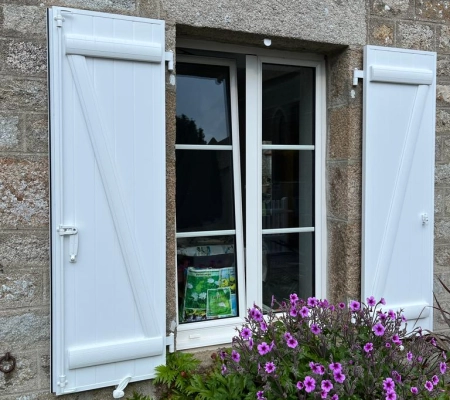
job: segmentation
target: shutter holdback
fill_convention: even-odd
[[[131,376],[127,376],[121,381],[117,387],[113,392],[113,398],[118,399],[118,398],[122,398],[124,395],[124,390],[132,378]]]

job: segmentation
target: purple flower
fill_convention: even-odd
[[[276,369],[276,367],[274,363],[272,362],[266,362],[265,366],[264,368],[266,372],[270,374],[271,373],[275,371]]]
[[[390,309],[388,312],[388,315],[391,320],[395,320],[396,319],[396,315],[394,311]]]
[[[386,302],[384,298],[381,298],[380,301],[381,304],[384,305],[386,304]]]
[[[254,342],[252,338],[250,338],[248,344],[250,350],[253,349]]]
[[[387,319],[387,315],[385,313],[381,312],[378,313],[378,318],[381,322],[385,322]]]
[[[316,335],[320,334],[321,332],[321,331],[320,327],[316,324],[312,324],[310,329],[312,330],[310,331]]]
[[[296,386],[298,390],[302,390],[304,387],[304,386],[303,382],[299,381],[298,381],[296,385]]]
[[[321,386],[322,390],[328,393],[333,387],[333,385],[331,381],[329,380],[324,380],[321,382]]]
[[[258,391],[257,394],[257,400],[265,400],[266,398],[264,396],[264,392],[262,391]]]
[[[370,307],[374,307],[376,305],[376,301],[374,297],[372,296],[371,296],[366,299],[367,303],[368,306]]]
[[[296,306],[292,307],[291,306],[290,312],[290,316],[295,317],[298,315],[298,312],[296,308],[294,307]]]
[[[392,340],[392,342],[398,345],[401,345],[402,344],[402,340],[400,339],[398,335],[393,335]]]
[[[345,375],[340,371],[334,371],[333,374],[334,380],[339,383],[343,383],[345,379]]]
[[[291,337],[287,340],[287,346],[291,348],[296,348],[298,344],[298,342],[295,338]]]
[[[334,372],[340,372],[342,371],[342,367],[340,363],[336,362],[334,362],[329,365],[330,370]]]
[[[247,340],[248,339],[252,336],[252,332],[248,327],[244,327],[246,328],[243,328],[241,332],[240,333],[240,334],[242,338]]]
[[[255,307],[253,307],[253,308],[249,310],[249,317],[254,320],[258,322],[261,322],[263,318],[263,316],[260,310]]]
[[[425,385],[424,385],[427,390],[431,392],[432,391],[434,386],[433,386],[432,382],[428,381],[426,381]]]
[[[358,311],[360,308],[360,303],[358,301],[354,300],[353,299],[350,303],[349,308],[353,311]]]
[[[339,396],[336,394],[334,394],[331,398],[331,400],[339,400]]]
[[[227,369],[224,363],[223,365],[222,363],[221,370],[222,375],[224,375],[226,373]]]
[[[387,342],[385,344],[386,349],[387,348],[391,348],[391,344]]]
[[[264,355],[268,353],[270,351],[270,347],[269,346],[266,342],[263,342],[257,346],[258,351],[260,355]]]
[[[316,363],[310,362],[309,365],[313,373],[320,375],[323,375],[325,372],[325,367],[322,365],[318,363]]]
[[[260,322],[260,329],[263,331],[267,331],[267,325],[265,321],[261,321],[263,322]]]
[[[413,354],[409,351],[407,354],[407,359],[408,361],[412,361],[413,357]]]
[[[369,342],[370,343],[366,343],[364,346],[364,351],[367,353],[371,352],[373,349],[373,343]]]
[[[329,305],[329,303],[327,299],[323,299],[322,301],[319,301],[319,306],[323,308],[327,308]]]
[[[377,323],[377,324],[373,326],[372,330],[376,336],[383,336],[384,332],[385,332],[385,328],[381,323]]]
[[[335,306],[334,305],[331,305],[328,307],[329,309],[330,310],[333,312],[335,311]]]
[[[396,395],[395,391],[390,391],[386,393],[386,400],[395,400],[397,399],[397,395]]]
[[[309,316],[309,309],[305,306],[303,306],[299,312],[302,317],[305,318]]]
[[[310,307],[315,307],[319,304],[319,300],[315,297],[309,297],[307,300],[307,305]]]
[[[435,374],[432,378],[432,381],[433,385],[437,385],[439,382],[439,377],[436,375]]]
[[[402,379],[401,375],[396,371],[394,369],[391,374],[395,382],[400,383],[401,383]]]
[[[309,376],[306,376],[304,380],[304,383],[305,391],[309,393],[313,391],[315,388],[315,379]]]
[[[290,332],[286,332],[284,335],[285,340],[287,340],[291,338],[292,336]]]
[[[231,354],[231,358],[237,363],[239,363],[240,359],[240,355],[237,351],[233,350]]]
[[[290,300],[291,304],[294,304],[292,305],[296,304],[299,299],[297,294],[293,293],[294,294],[290,294]]]
[[[411,387],[410,390],[412,394],[418,394],[418,388],[416,387]]]
[[[440,362],[439,369],[440,367],[440,373],[443,374],[446,372],[447,368],[447,366],[445,362]]]
[[[340,309],[344,309],[345,307],[345,303],[342,302],[338,304],[338,306]]]
[[[385,378],[387,379],[383,380],[383,389],[386,391],[391,391],[395,389],[395,382],[390,378]]]
[[[407,321],[406,316],[405,318],[404,314],[401,314],[401,321],[404,323],[408,322]]]

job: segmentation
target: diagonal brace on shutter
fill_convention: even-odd
[[[106,126],[101,118],[101,113],[96,94],[91,81],[85,58],[79,55],[68,55],[69,64],[73,75],[76,89],[78,93],[89,136],[95,156],[116,231],[119,243],[130,281],[143,329],[147,337],[159,337],[162,328],[158,326],[154,308],[156,305],[151,303],[145,283],[142,258],[138,248],[127,212],[127,208],[123,189],[118,171],[108,148],[107,141],[108,136]]]

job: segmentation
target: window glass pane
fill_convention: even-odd
[[[234,214],[234,201],[232,155],[232,150],[176,150],[176,212],[177,232],[189,232],[219,230],[235,229]]]
[[[238,316],[237,298],[238,286],[236,269],[235,236],[217,236],[215,237],[185,238],[177,239],[178,291],[179,313],[180,323],[185,323]]]
[[[262,87],[262,138],[264,144],[305,145],[314,145],[314,106],[315,102],[314,89],[314,68],[271,64],[263,64],[262,71],[263,78]]]
[[[177,144],[196,144],[231,145],[231,129],[229,75],[229,67],[223,66],[177,63],[176,141]]]
[[[279,301],[289,298],[290,293],[297,293],[299,297],[306,298],[314,295],[314,232],[308,232],[305,233],[273,234],[263,235],[263,305],[270,307],[273,295]]]
[[[268,229],[302,227],[314,227],[314,151],[308,151],[262,150],[262,222],[263,229]]]

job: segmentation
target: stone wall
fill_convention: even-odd
[[[450,7],[446,1],[397,0],[327,0],[277,1],[229,0],[0,0],[0,195],[0,357],[8,350],[17,358],[17,370],[8,375],[0,374],[0,400],[46,400],[55,398],[50,392],[50,309],[48,143],[47,118],[46,35],[45,11],[48,6],[56,5],[155,18],[164,18],[166,22],[166,48],[174,51],[176,34],[237,44],[260,45],[263,37],[271,36],[274,49],[319,52],[327,56],[327,106],[328,110],[327,173],[327,210],[328,224],[329,294],[332,299],[358,297],[360,290],[361,190],[362,85],[352,87],[352,69],[362,67],[362,46],[366,43],[438,51],[438,94],[436,160],[436,246],[435,269],[438,276],[450,283],[450,80]],[[175,88],[167,83],[167,237],[168,321],[174,320],[176,307],[175,290],[174,188]],[[91,400],[110,399],[112,391],[108,388],[76,395],[63,396],[68,400]],[[127,395],[134,389],[149,394],[152,387],[146,382],[130,385]],[[436,289],[446,305],[450,305],[450,297],[436,285]],[[436,329],[445,329],[442,321],[437,318]]]

